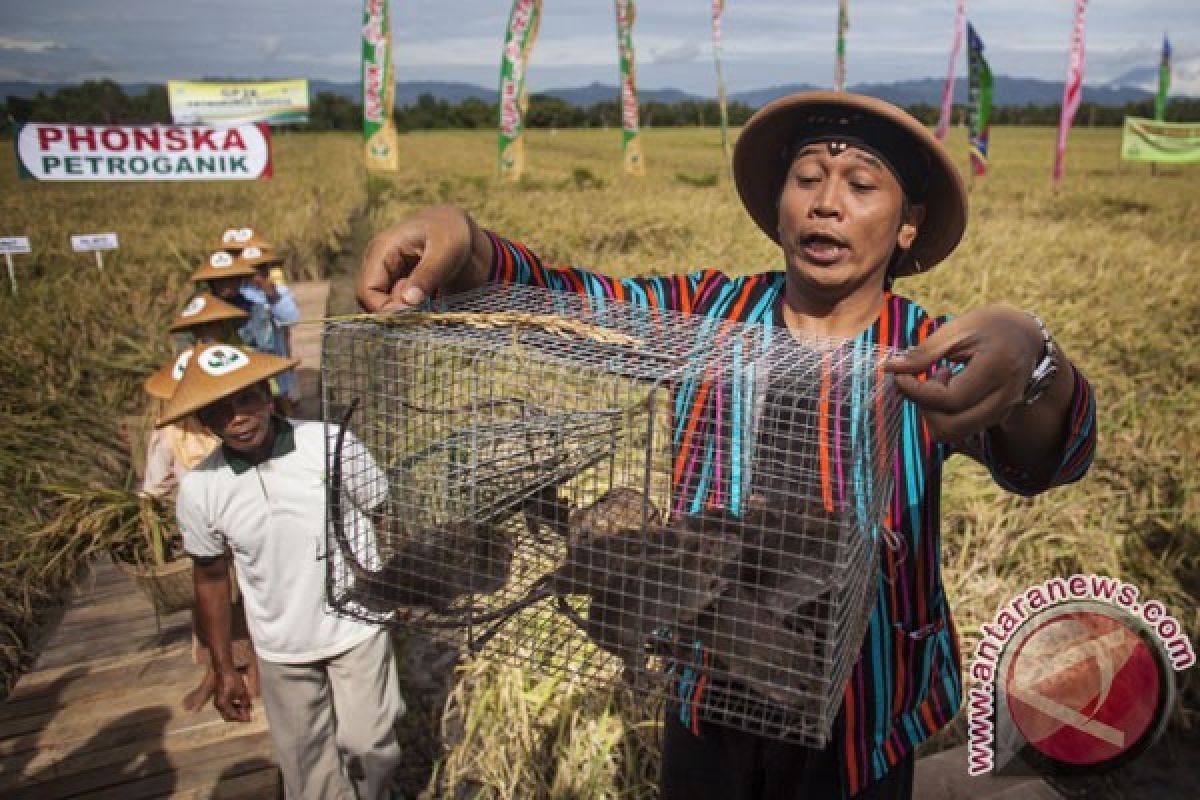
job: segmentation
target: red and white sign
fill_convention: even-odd
[[[1097,610],[1079,610],[1052,616],[1018,644],[1008,665],[1006,690],[1011,717],[1018,730],[1033,747],[1058,763],[1096,765],[1116,759],[1142,742],[1159,718],[1162,688],[1156,656],[1150,644],[1108,610],[1100,606]]]
[[[46,181],[175,181],[252,180],[271,177],[270,129],[266,122],[232,127],[188,126],[90,126],[31,122],[20,126],[15,139],[22,177]]]

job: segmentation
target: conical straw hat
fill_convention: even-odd
[[[183,331],[206,323],[227,320],[245,320],[250,316],[247,312],[209,293],[201,293],[193,297],[188,303],[177,315],[175,319],[169,327],[169,331],[174,332]]]
[[[234,277],[252,277],[256,270],[237,259],[234,254],[224,251],[216,251],[210,255],[205,262],[189,279],[193,282],[197,282]]]
[[[144,381],[144,390],[153,397],[160,400],[167,401],[171,399],[185,370],[187,364],[192,354],[192,349],[188,348],[182,351]]]
[[[208,344],[196,347],[193,356],[188,362],[178,386],[156,424],[162,426],[178,420],[242,389],[296,367],[300,362],[293,358],[284,358],[224,344]]]
[[[214,249],[236,253],[248,247],[256,247],[262,250],[270,250],[272,245],[251,228],[231,228],[224,231]]]
[[[283,263],[283,258],[275,250],[268,248],[260,248],[256,246],[248,246],[241,251],[238,255],[238,261],[243,264],[252,268],[258,268],[256,267],[278,265]]]

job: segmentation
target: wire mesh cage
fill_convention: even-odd
[[[432,311],[327,323],[323,336],[323,410],[328,426],[328,597],[342,614],[426,628],[490,658],[597,682],[620,679],[643,691],[678,698],[685,689],[694,713],[745,730],[820,747],[828,739],[847,677],[858,655],[878,582],[877,551],[892,490],[891,469],[898,424],[896,391],[881,365],[887,354],[862,342],[798,337],[782,328],[736,324],[527,287],[496,286],[441,299]]]

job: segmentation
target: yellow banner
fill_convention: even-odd
[[[169,104],[173,120],[177,124],[238,125],[264,121],[272,125],[308,123],[309,119],[309,92],[307,79],[264,82],[208,82],[173,80],[167,83]]]

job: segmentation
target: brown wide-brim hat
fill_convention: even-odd
[[[223,250],[213,252],[190,278],[190,281],[194,283],[225,278],[242,277],[250,277],[256,274],[254,268],[243,263],[232,253]]]
[[[249,247],[256,247],[262,250],[269,250],[273,247],[266,239],[257,233],[253,228],[230,228],[225,230],[213,249],[237,253]]]
[[[170,332],[184,331],[208,323],[228,320],[241,321],[249,319],[249,313],[209,293],[200,293],[193,297],[176,316],[169,328]]]
[[[145,391],[154,398],[165,401],[170,400],[176,389],[192,353],[192,347],[182,351],[169,361],[162,367],[146,379],[143,385]]]
[[[283,358],[227,344],[208,344],[195,347],[176,389],[156,423],[159,427],[172,423],[242,389],[268,379],[297,366],[299,361],[293,358]]]
[[[268,248],[260,248],[256,246],[249,246],[240,251],[237,256],[239,262],[254,269],[262,267],[281,265],[284,259],[275,250]]]
[[[778,245],[778,201],[784,178],[790,168],[794,143],[816,133],[827,139],[835,139],[841,130],[852,145],[861,140],[870,148],[874,136],[887,143],[886,149],[896,153],[898,148],[921,164],[923,197],[910,197],[911,202],[925,205],[925,213],[912,247],[896,269],[896,276],[913,274],[929,269],[947,257],[955,249],[965,232],[968,210],[967,192],[962,177],[944,146],[920,121],[896,106],[876,98],[844,92],[812,91],[784,96],[764,106],[747,121],[737,140],[733,157],[734,178],[742,203],[753,220]]]

